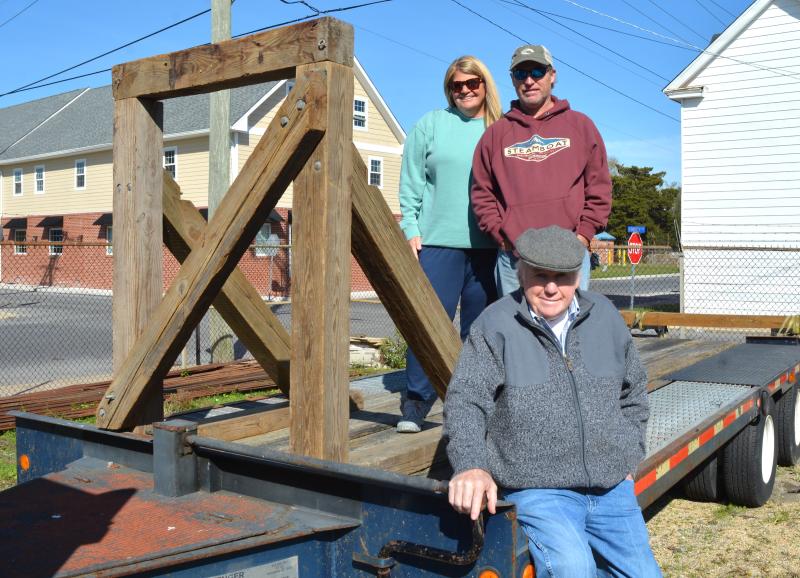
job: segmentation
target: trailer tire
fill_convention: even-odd
[[[702,464],[686,476],[682,484],[685,495],[690,500],[706,502],[720,502],[724,494],[721,485],[721,479],[719,475],[718,459],[716,454],[710,457]]]
[[[777,450],[774,415],[774,404],[771,397],[764,397],[765,406],[754,421],[750,423],[723,448],[722,455],[723,486],[728,499],[735,504],[748,507],[758,507],[766,503],[771,495],[775,481]]]
[[[792,388],[782,394],[775,404],[775,421],[778,450],[778,464],[782,466],[792,466],[800,462],[800,395],[798,395],[798,385],[794,385]]]

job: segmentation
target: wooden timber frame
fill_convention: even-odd
[[[704,314],[650,311],[644,312],[629,310],[621,310],[620,313],[628,326],[633,329],[641,329],[671,327],[688,327],[714,329],[770,330],[773,332],[796,335],[800,332],[800,316],[795,315],[783,316],[768,315]]]
[[[114,333],[114,377],[97,410],[97,425],[109,429],[142,429],[163,417],[161,383],[179,352],[212,303],[272,379],[289,398],[288,421],[292,452],[346,462],[348,453],[349,391],[348,371],[350,250],[355,256],[396,325],[414,351],[442,398],[460,350],[460,339],[413,255],[379,190],[367,184],[366,169],[352,142],[353,60],[353,29],[349,24],[327,17],[296,25],[118,65],[113,69],[114,115],[114,198],[115,242],[113,315]],[[163,124],[161,99],[295,77],[295,85],[208,224],[190,202],[180,200],[180,188],[162,168]],[[292,181],[294,185],[293,218],[296,244],[293,252],[292,329],[290,337],[236,265],[264,220]],[[162,298],[162,243],[182,263],[179,273]],[[274,413],[275,427],[286,427],[286,411]]]

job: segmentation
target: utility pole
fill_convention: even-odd
[[[230,184],[231,145],[230,140],[230,90],[221,90],[210,93],[209,165],[208,198],[208,217],[210,221],[223,198]],[[213,307],[210,311],[210,321],[209,325],[211,354],[214,362],[228,362],[234,360],[234,350],[233,346],[235,335]],[[211,40],[214,44],[231,38],[231,8],[232,0],[211,0],[212,18]]]

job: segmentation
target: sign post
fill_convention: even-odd
[[[629,260],[631,264],[631,280],[630,303],[630,309],[633,309],[634,305],[634,295],[635,287],[634,282],[636,265],[640,262],[643,254],[643,243],[639,232],[634,231],[630,236],[627,243],[628,245],[627,252]]]

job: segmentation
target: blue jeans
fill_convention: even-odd
[[[609,490],[587,489],[578,490],[544,489],[509,490],[505,492],[505,499],[516,504],[518,520],[529,540],[529,548],[538,577],[559,577],[576,578],[601,576],[648,578],[662,576],[649,544],[648,533],[634,491],[634,481],[624,480]]]
[[[453,321],[460,299],[460,332],[462,341],[467,337],[471,324],[486,307],[497,299],[497,293],[494,280],[496,249],[464,249],[430,246],[424,246],[419,254],[419,261],[421,266],[449,317]],[[407,398],[413,400],[434,400],[437,394],[410,348],[406,356],[407,387]]]
[[[495,274],[498,296],[504,296],[514,291],[520,287],[517,271],[518,258],[514,256],[513,252],[508,252],[501,249],[498,252],[495,270]],[[591,271],[591,265],[590,254],[587,250],[582,263],[580,273],[580,282],[579,287],[582,291],[588,289]]]

